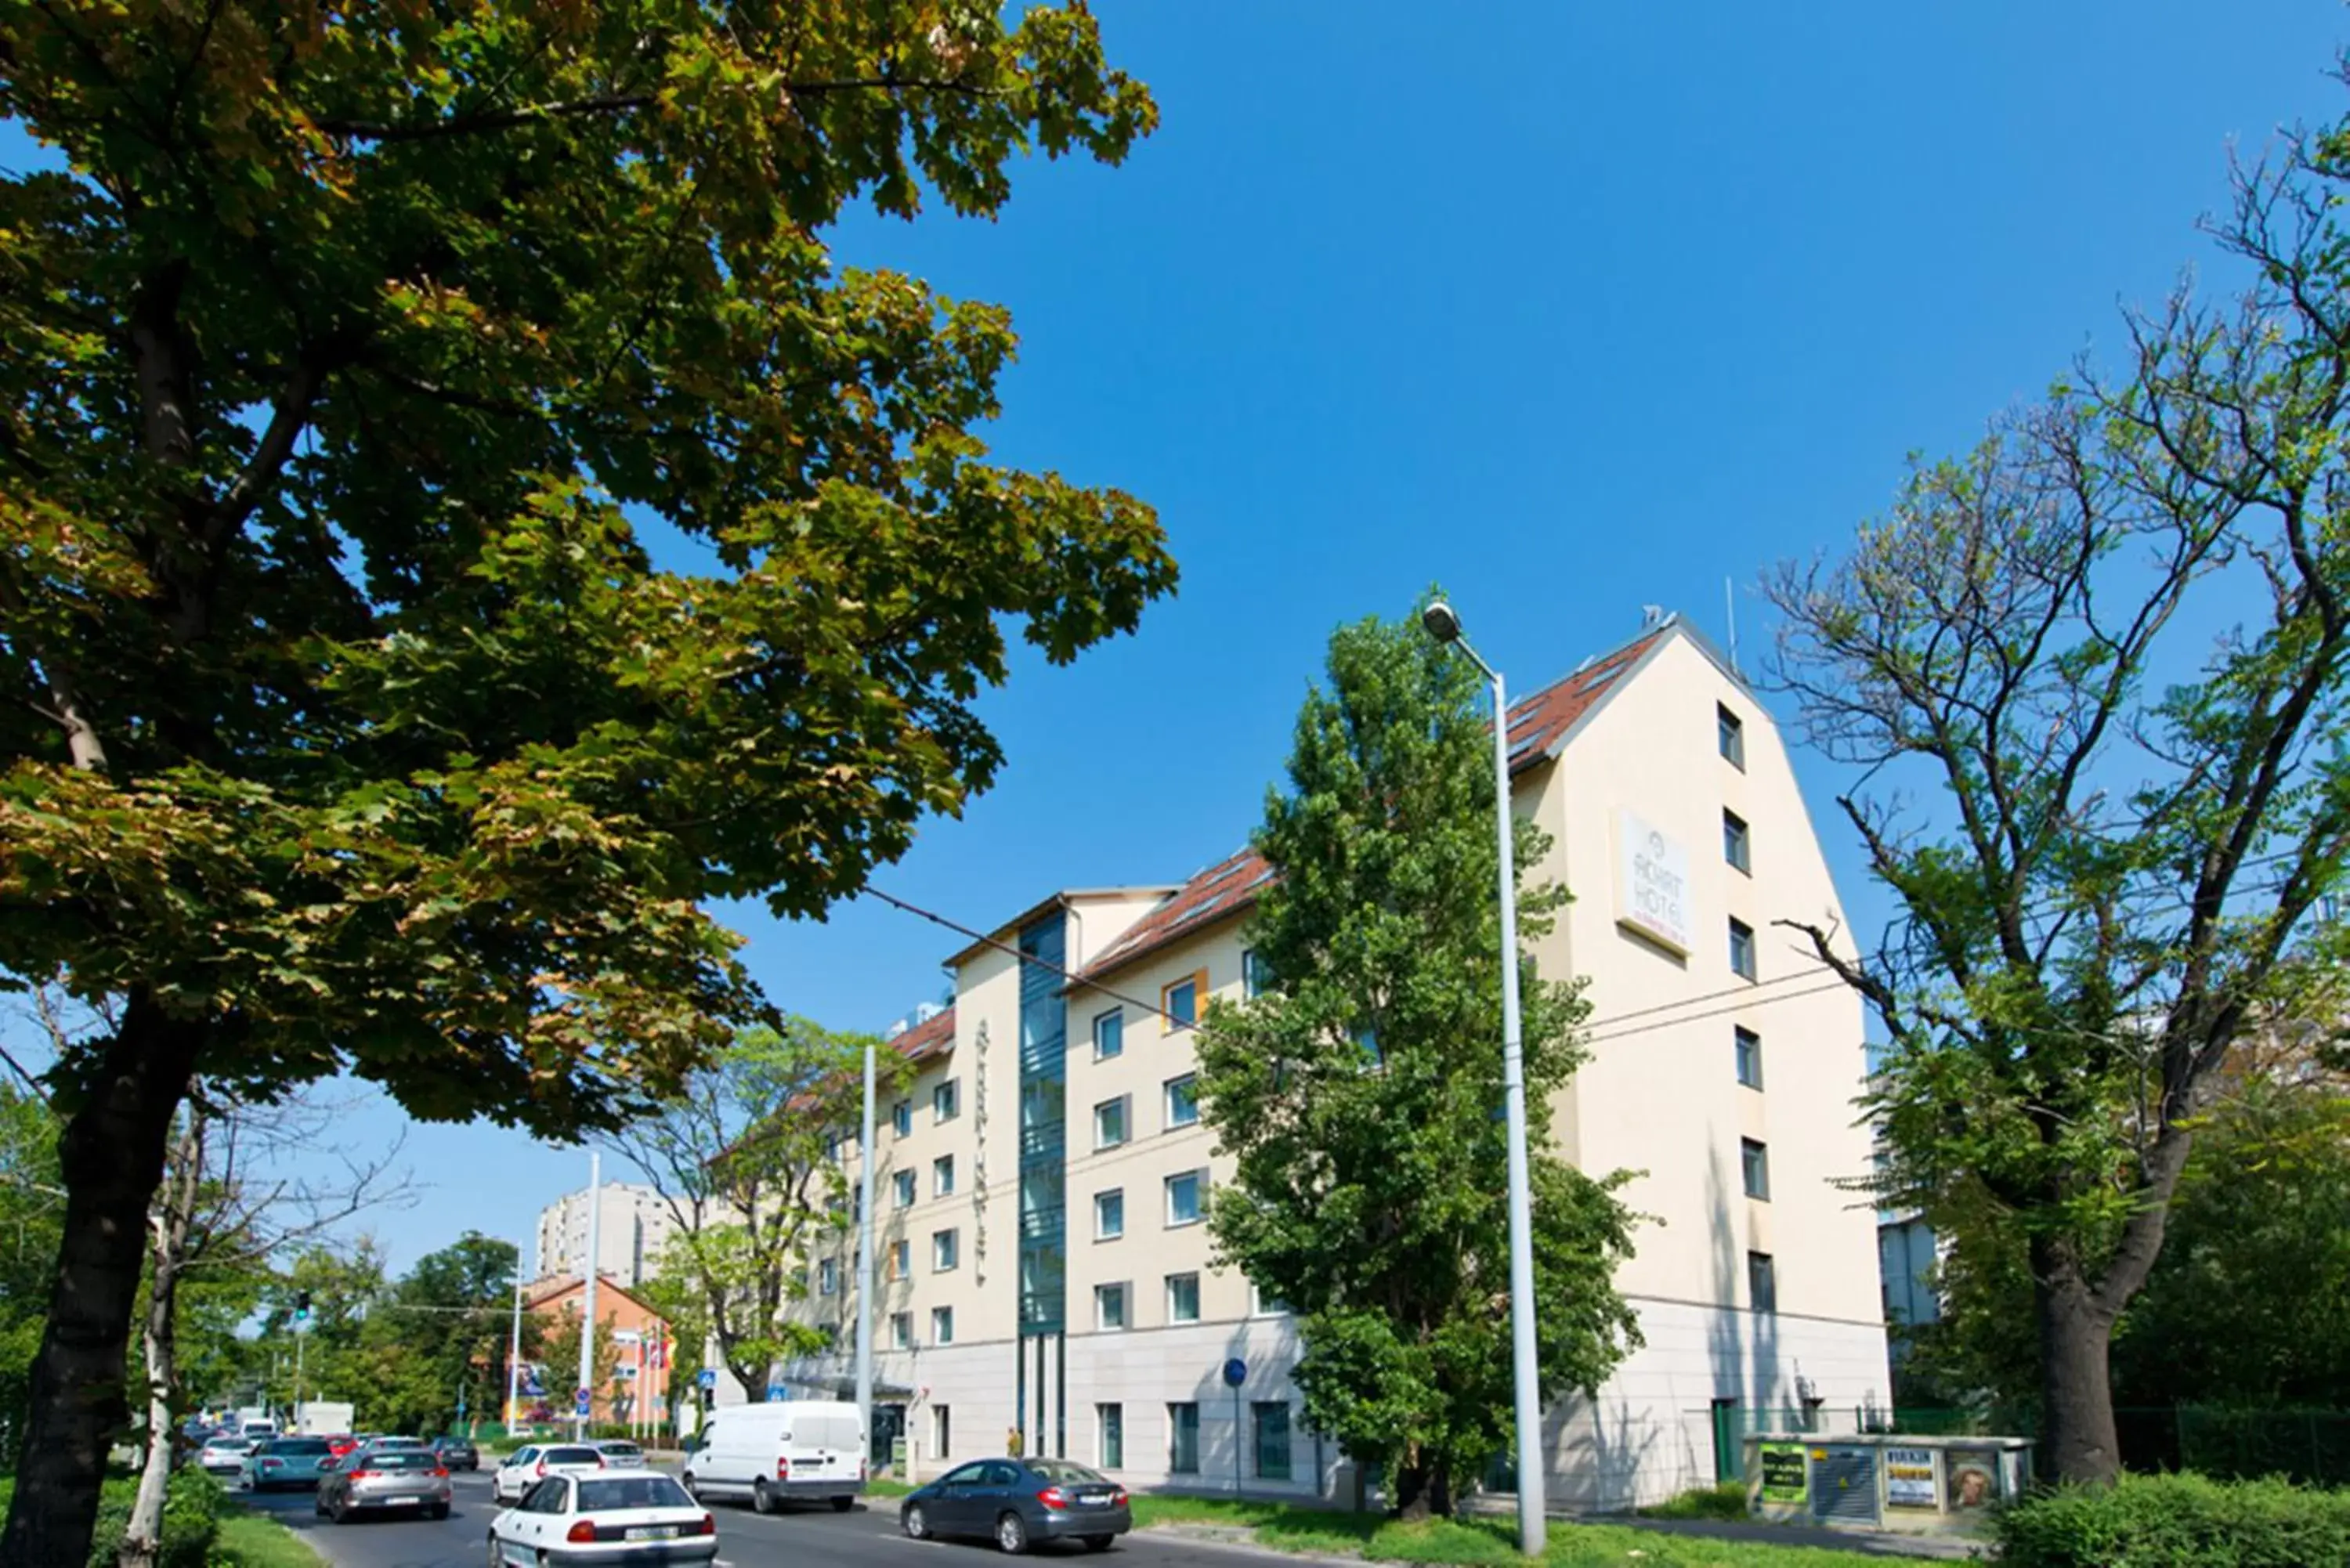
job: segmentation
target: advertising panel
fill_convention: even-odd
[[[1954,1513],[1980,1512],[1991,1507],[2000,1497],[2000,1456],[1995,1450],[1952,1449],[1946,1453],[1948,1509]]]
[[[1764,1442],[1758,1445],[1761,1501],[1773,1504],[1801,1505],[1807,1496],[1808,1460],[1804,1445],[1798,1442]]]
[[[1888,1507],[1934,1511],[1939,1507],[1933,1450],[1928,1449],[1889,1448],[1885,1450],[1886,1501]]]
[[[1690,953],[1694,940],[1688,850],[1627,807],[1617,811],[1617,921],[1681,955]]]

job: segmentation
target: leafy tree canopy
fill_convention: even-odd
[[[1238,1168],[1211,1202],[1211,1229],[1222,1256],[1297,1312],[1305,1350],[1295,1374],[1309,1421],[1358,1459],[1388,1465],[1407,1513],[1440,1510],[1511,1442],[1511,1353],[1499,927],[1491,741],[1473,670],[1422,635],[1416,621],[1342,627],[1330,640],[1326,683],[1310,694],[1297,720],[1287,792],[1271,791],[1255,846],[1278,875],[1263,891],[1247,938],[1272,986],[1244,1005],[1211,1004],[1199,1033],[1201,1112]],[[1529,1151],[1533,1160],[1536,1315],[1544,1396],[1595,1387],[1639,1338],[1632,1312],[1613,1288],[1614,1267],[1631,1252],[1633,1220],[1613,1195],[1626,1177],[1592,1179],[1554,1156],[1549,1101],[1581,1060],[1572,1030],[1587,1010],[1574,984],[1543,979],[1521,959]],[[1545,932],[1566,891],[1549,886],[1521,888],[1520,940]],[[1537,862],[1548,841],[1534,824],[1518,822],[1517,866]]]

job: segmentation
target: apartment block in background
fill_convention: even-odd
[[[597,1220],[597,1263],[602,1274],[630,1287],[640,1285],[657,1272],[660,1250],[675,1231],[675,1220],[661,1198],[650,1187],[608,1181],[592,1191],[584,1188],[543,1209],[538,1220],[535,1281],[585,1277],[591,1202],[601,1210]]]

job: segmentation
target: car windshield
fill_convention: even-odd
[[[397,1471],[429,1469],[435,1466],[432,1455],[423,1452],[394,1450],[369,1455],[366,1461],[366,1468],[372,1470]]]
[[[1107,1479],[1095,1470],[1069,1461],[1051,1459],[1028,1460],[1028,1469],[1049,1481],[1071,1483],[1107,1483]]]
[[[583,1512],[603,1510],[669,1508],[689,1508],[694,1504],[676,1481],[664,1475],[650,1474],[619,1479],[582,1480],[577,1487],[577,1511]]]
[[[560,1447],[549,1449],[543,1457],[544,1463],[551,1464],[599,1464],[602,1458],[595,1449],[584,1447]]]

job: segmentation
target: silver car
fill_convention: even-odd
[[[356,1513],[372,1511],[420,1514],[437,1520],[448,1518],[453,1494],[448,1472],[428,1449],[362,1450],[348,1457],[321,1478],[315,1510],[340,1525]]]

